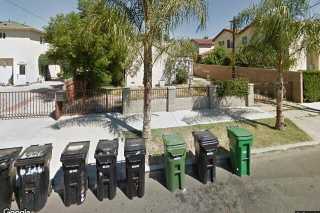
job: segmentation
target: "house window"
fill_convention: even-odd
[[[218,43],[220,47],[224,46],[224,41],[219,41]]]
[[[19,74],[21,75],[25,75],[25,65],[20,65],[19,68]]]
[[[6,33],[2,32],[0,32],[0,39],[5,39],[6,37]]]
[[[232,48],[233,46],[233,42],[229,40],[227,40],[227,48]]]
[[[248,41],[248,37],[247,36],[243,36],[245,37],[242,37],[242,43],[243,45],[247,45]]]

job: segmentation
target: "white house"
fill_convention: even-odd
[[[153,46],[153,55],[154,63],[153,61],[152,81],[152,85],[153,87],[158,86],[163,86],[168,83],[168,79],[166,73],[166,65],[168,58],[168,54],[164,53],[161,55],[159,55],[159,51],[155,48]],[[134,61],[132,65],[125,73],[125,86],[128,87],[139,87],[143,86],[144,66],[141,57],[140,57]],[[175,69],[183,64],[186,68],[189,76],[193,76],[193,62],[191,59],[187,58],[182,58],[178,59],[175,65]],[[175,76],[171,79],[171,81],[175,80]]]
[[[48,44],[44,42],[43,37],[43,32],[39,30],[29,26],[15,22],[9,21],[0,21],[0,85],[7,85],[11,82],[15,85],[24,85],[29,83],[33,83],[43,81],[43,77],[39,74],[39,70],[38,61],[40,55],[46,53],[48,49]]]

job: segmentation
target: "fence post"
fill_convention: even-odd
[[[127,115],[129,111],[130,103],[130,88],[126,87],[124,89],[123,87],[122,96],[122,113],[123,115]]]
[[[59,90],[61,91],[56,91],[55,96],[55,109],[54,114],[53,116],[55,120],[58,120],[63,114],[63,107],[64,103],[66,100],[66,94],[64,90]]]
[[[253,83],[249,83],[248,86],[248,94],[246,98],[246,106],[249,107],[254,106],[254,85]]]
[[[209,109],[213,109],[217,106],[216,102],[217,104],[217,86],[215,85],[209,85],[208,88],[208,93],[209,105]]]
[[[176,91],[176,87],[172,86],[169,86],[167,89],[167,112],[171,112],[175,111],[175,107]]]

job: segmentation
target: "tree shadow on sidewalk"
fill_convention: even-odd
[[[57,121],[56,123],[50,126],[52,128],[58,130],[63,128],[74,127],[89,127],[104,128],[109,129],[110,133],[118,134],[123,131],[128,131],[136,135],[140,136],[142,135],[141,131],[130,125],[129,124],[130,122],[139,120],[139,115],[133,115],[124,117],[117,113],[109,113],[105,114],[95,114],[83,115],[69,118]]]

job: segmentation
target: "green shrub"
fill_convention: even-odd
[[[218,47],[211,51],[209,55],[206,57],[202,59],[201,63],[205,64],[222,65],[226,65],[227,62],[228,63],[228,57],[224,48]],[[227,64],[228,65],[230,64]]]
[[[217,81],[213,82],[218,86],[217,91],[219,97],[234,96],[240,97],[244,97],[248,95],[248,80],[244,79],[237,79],[233,80]]]
[[[304,97],[304,101],[307,102],[315,102],[320,101],[320,71],[306,71],[304,72],[303,73],[303,79]]]
[[[179,68],[177,69],[176,78],[176,84],[186,84],[188,80],[188,73],[186,69]]]

